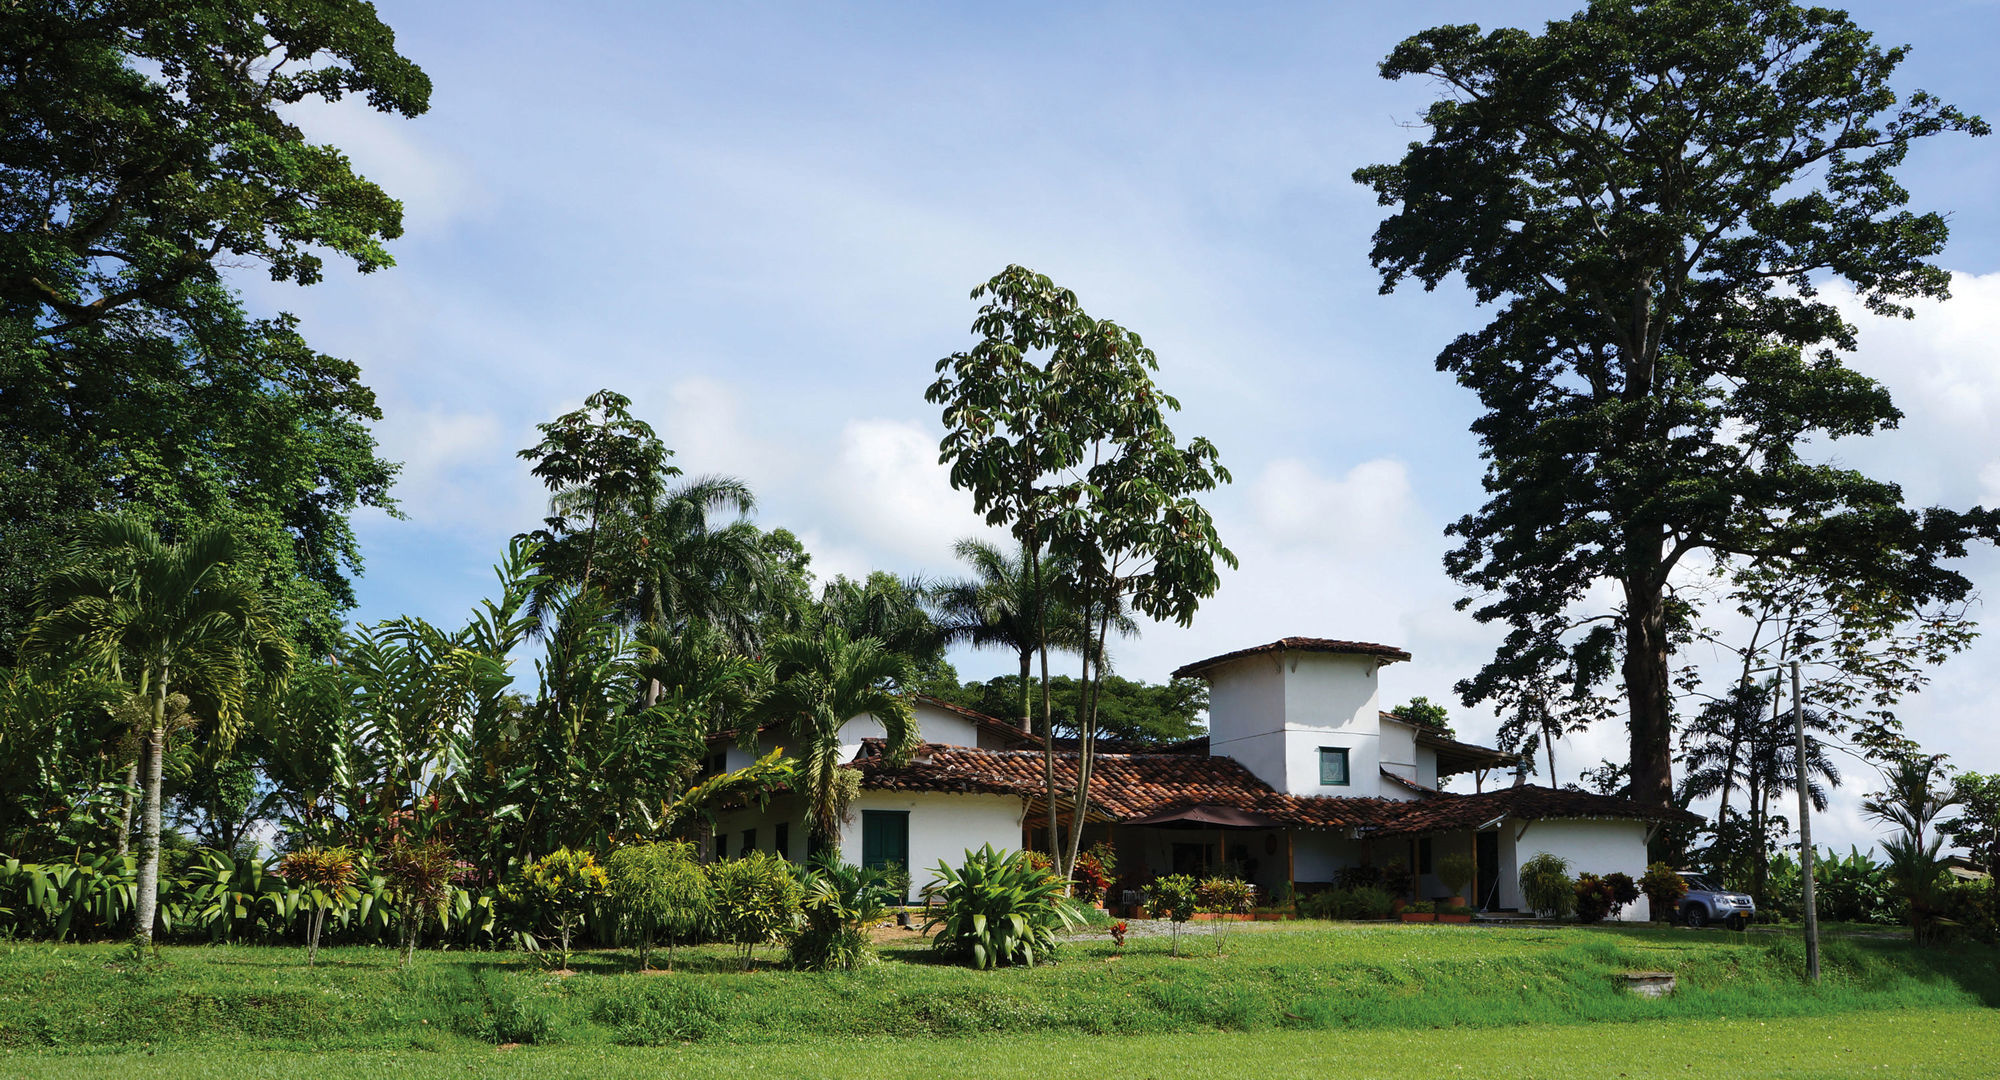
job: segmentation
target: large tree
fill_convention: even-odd
[[[377,458],[366,424],[380,414],[355,365],[313,351],[290,316],[251,317],[226,284],[226,267],[264,267],[274,279],[314,283],[331,253],[367,271],[391,264],[384,242],[401,234],[401,205],[355,171],[337,148],[311,142],[294,121],[293,105],[362,95],[373,109],[413,116],[427,109],[430,82],[396,50],[393,33],[359,0],[157,3],[27,0],[0,8],[0,213],[0,657],[26,623],[50,550],[87,531],[93,510],[120,510],[179,537],[221,522],[265,569],[266,586],[293,634],[321,647],[331,640],[360,556],[346,516],[358,505],[385,506],[393,467]]]
[[[1487,412],[1473,425],[1487,457],[1487,504],[1449,529],[1463,541],[1445,560],[1481,621],[1502,621],[1510,631],[1495,659],[1460,688],[1469,704],[1506,695],[1509,683],[1558,669],[1591,682],[1621,675],[1629,715],[1633,796],[1659,805],[1671,802],[1672,652],[1697,602],[1673,589],[1686,562],[1738,560],[1886,591],[1911,605],[1959,599],[1970,584],[1940,563],[1995,527],[1990,513],[1907,508],[1897,486],[1801,456],[1803,445],[1892,427],[1900,417],[1884,387],[1844,366],[1835,352],[1856,347],[1855,331],[1819,290],[1840,281],[1876,312],[1908,314],[1907,300],[1945,296],[1949,275],[1930,262],[1947,239],[1943,215],[1911,212],[1893,173],[1916,140],[1987,126],[1922,92],[1900,100],[1888,83],[1905,50],[1880,48],[1842,13],[1774,0],[1604,0],[1540,33],[1446,25],[1405,40],[1382,65],[1384,77],[1424,76],[1446,91],[1422,116],[1429,133],[1398,161],[1355,173],[1393,212],[1375,232],[1372,256],[1387,292],[1411,276],[1431,288],[1458,273],[1481,303],[1499,305],[1489,324],[1450,343],[1436,363],[1478,394]],[[1601,582],[1617,590],[1609,610],[1584,607]]]

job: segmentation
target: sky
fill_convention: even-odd
[[[403,51],[435,81],[430,113],[414,120],[373,114],[358,100],[299,109],[308,135],[339,146],[407,208],[394,268],[366,276],[336,269],[309,290],[242,278],[253,306],[297,312],[318,348],[359,362],[385,413],[376,431],[386,457],[402,462],[401,519],[363,512],[359,621],[414,614],[455,626],[489,588],[507,537],[537,525],[545,495],[514,456],[545,422],[605,386],[629,395],[691,474],[734,474],[759,495],[758,522],[800,534],[819,573],[954,573],[951,543],[983,528],[935,458],[942,425],[923,395],[937,359],[969,345],[973,286],[1018,262],[1076,291],[1087,310],[1138,331],[1160,356],[1159,384],[1183,403],[1175,430],[1213,439],[1236,480],[1209,502],[1240,564],[1189,627],[1152,626],[1114,650],[1121,674],[1158,681],[1183,662],[1293,634],[1390,642],[1415,656],[1383,673],[1385,707],[1419,694],[1453,703],[1461,737],[1490,739],[1491,712],[1457,707],[1450,688],[1490,657],[1499,634],[1452,607],[1460,593],[1441,570],[1445,525],[1480,503],[1475,399],[1432,367],[1438,349],[1485,317],[1458,287],[1380,295],[1367,241],[1382,212],[1349,173],[1398,156],[1434,87],[1380,79],[1375,65],[1403,37],[1445,22],[1536,27],[1577,3],[833,5],[520,4],[377,0]],[[1902,483],[1913,503],[1967,506],[2000,498],[2000,137],[1936,139],[1914,151],[1901,175],[1917,207],[1950,212],[1955,298],[1899,323],[1863,315],[1854,366],[1888,383],[1907,417],[1896,432],[1835,445],[1837,459]],[[1859,24],[1912,51],[1896,81],[2000,121],[1990,50],[2000,3],[1915,1],[1854,6]],[[1912,736],[1967,768],[2000,771],[2000,740],[1989,705],[2000,689],[2000,632],[1936,671],[1933,687],[1902,710]],[[1873,771],[1857,764],[1815,837],[1867,847],[1875,830],[1858,812]],[[1612,724],[1557,746],[1557,779],[1622,752],[1623,729]],[[1961,564],[1984,594],[2000,599],[2000,557],[1982,550]],[[1004,655],[956,654],[965,678],[1005,673]]]

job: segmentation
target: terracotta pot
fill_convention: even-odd
[[[1203,912],[1197,913],[1192,917],[1196,921],[1253,921],[1253,916],[1246,913],[1221,913]]]
[[[1399,897],[1392,900],[1390,915],[1393,918],[1401,915],[1408,902],[1404,899]]]
[[[1400,920],[1407,923],[1430,922],[1436,921],[1439,917],[1433,913],[1425,912],[1406,912],[1400,914]]]
[[[1460,895],[1451,897],[1444,902],[1447,906],[1458,907],[1462,907],[1467,906],[1464,896]]]
[[[1435,917],[1436,921],[1442,923],[1450,923],[1469,924],[1471,921],[1471,915],[1467,914],[1437,914]]]

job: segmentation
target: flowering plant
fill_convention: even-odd
[[[1128,929],[1128,924],[1122,920],[1110,926],[1110,933],[1116,947],[1120,948],[1124,946]]]

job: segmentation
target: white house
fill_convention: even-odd
[[[1093,768],[1084,845],[1108,840],[1118,851],[1120,873],[1171,873],[1230,865],[1268,894],[1287,882],[1304,891],[1335,882],[1342,867],[1404,865],[1418,897],[1443,897],[1435,864],[1449,853],[1470,855],[1477,869],[1468,903],[1488,912],[1521,909],[1517,862],[1543,850],[1566,858],[1574,872],[1644,874],[1650,832],[1685,813],[1612,797],[1522,784],[1509,754],[1460,742],[1380,711],[1379,672],[1410,654],[1386,645],[1312,638],[1289,638],[1185,665],[1174,675],[1205,678],[1211,686],[1208,736],[1146,753],[1098,753]],[[848,758],[863,780],[840,844],[845,859],[872,865],[900,864],[920,889],[940,861],[956,865],[968,848],[1045,846],[1047,812],[1041,741],[1011,724],[926,698],[915,705],[923,744],[908,763],[893,766],[881,756],[880,725],[865,715],[847,725]],[[714,852],[723,858],[760,848],[802,858],[806,828],[797,802],[781,795],[766,807],[725,813],[717,823]],[[1059,748],[1055,756],[1060,785],[1073,790],[1076,754]],[[1465,773],[1477,777],[1474,793],[1444,792],[1441,781]],[[733,768],[749,762],[749,751],[731,745],[713,765]],[[1626,919],[1649,918],[1644,899],[1622,912]],[[1058,821],[1068,822],[1071,800],[1057,800]],[[777,745],[765,732],[759,753]]]

